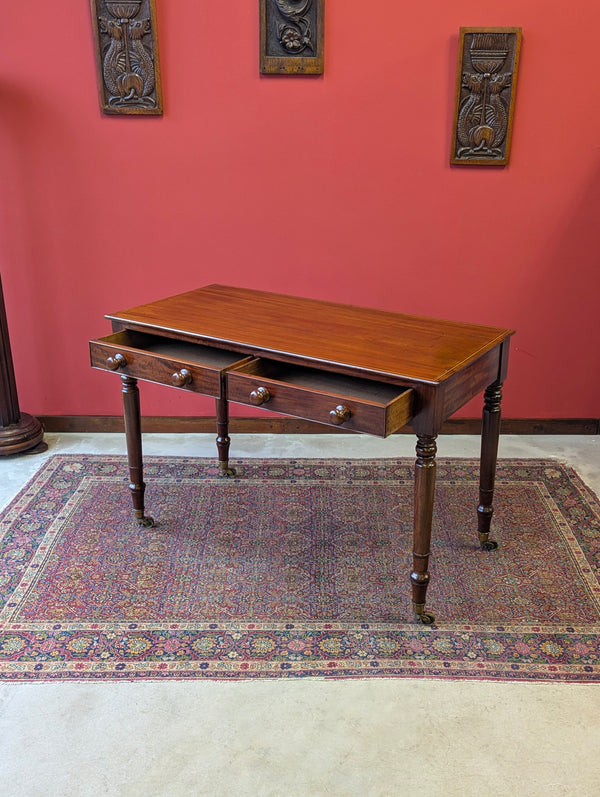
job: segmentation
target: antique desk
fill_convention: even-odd
[[[270,410],[358,432],[385,437],[410,423],[417,437],[415,470],[413,564],[411,573],[413,608],[423,623],[431,623],[434,616],[425,611],[435,478],[436,438],[444,421],[475,395],[484,391],[478,524],[479,542],[488,551],[498,546],[489,538],[500,419],[501,387],[507,371],[510,330],[438,320],[226,286],[213,285],[109,315],[114,334],[90,342],[92,366],[121,374],[131,493],[135,515],[144,526],[154,524],[144,513],[144,491],[138,378],[216,398],[217,454],[224,476],[234,473],[229,467],[228,401],[266,407]]]

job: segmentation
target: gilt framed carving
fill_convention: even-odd
[[[109,114],[144,114],[161,115],[163,110],[157,32],[155,0],[90,0],[95,46],[100,107],[103,112]]]
[[[521,42],[521,28],[460,28],[454,117],[450,164],[485,165],[506,165],[509,161],[515,98]]]
[[[265,74],[305,74],[316,75],[324,73],[324,0],[260,0],[260,73]]]

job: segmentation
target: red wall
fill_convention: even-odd
[[[587,0],[505,0],[501,11],[472,0],[399,3],[395,0],[326,0],[325,76],[316,78],[258,76],[258,0],[157,2],[165,117],[113,118],[99,113],[88,3],[31,0],[3,7],[0,34],[0,263],[22,411],[40,414],[112,414],[120,412],[119,381],[88,368],[87,340],[110,331],[103,314],[215,281],[517,329],[503,408],[506,417],[597,417],[600,412],[598,218],[600,192],[600,106],[597,77],[600,6]],[[522,26],[523,42],[510,165],[506,169],[448,166],[459,26]],[[211,414],[213,402],[148,385],[143,394],[143,412],[156,415]],[[475,415],[479,410],[472,404],[462,414]]]

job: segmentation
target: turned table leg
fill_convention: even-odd
[[[228,406],[228,402],[226,398],[216,398],[216,405],[217,436],[216,441],[217,446],[219,463],[222,475],[228,477],[232,477],[236,475],[235,469],[229,467],[229,458],[230,438],[228,434],[229,421]]]
[[[498,546],[498,542],[489,539],[490,528],[493,511],[493,499],[497,459],[501,414],[502,382],[494,382],[485,390],[482,423],[479,504],[478,509],[478,526],[479,540],[484,550],[495,550]]]
[[[435,484],[436,466],[436,435],[419,435],[416,447],[417,458],[415,465],[414,500],[413,569],[411,573],[413,608],[419,619],[425,624],[431,624],[434,620],[434,616],[425,611],[426,593],[430,577],[428,570]]]
[[[148,527],[154,526],[154,520],[150,517],[144,515],[144,502],[145,484],[143,480],[141,429],[139,391],[136,379],[128,376],[122,376],[122,394],[130,481],[129,488],[131,492],[135,516],[139,524]]]

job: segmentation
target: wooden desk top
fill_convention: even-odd
[[[315,364],[324,363],[336,365],[350,372],[356,370],[374,375],[381,374],[414,382],[438,384],[498,345],[512,334],[512,330],[428,318],[234,287],[212,285],[105,316],[114,322],[142,329],[147,328],[230,347],[243,352],[277,356]]]

